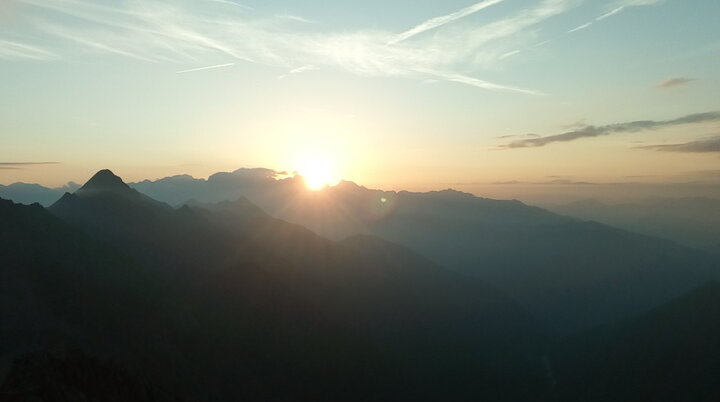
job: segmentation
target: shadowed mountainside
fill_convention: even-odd
[[[635,234],[596,223],[579,221],[515,201],[490,200],[451,190],[423,193],[372,190],[347,182],[316,192],[307,191],[301,177],[276,180],[274,171],[264,169],[241,169],[231,173],[218,173],[206,180],[180,176],[132,184],[135,188],[175,205],[192,199],[190,204],[199,205],[245,197],[272,215],[307,227],[319,234],[334,239],[361,234],[373,235],[411,248],[451,269],[476,276],[507,292],[540,318],[549,329],[566,332],[632,316],[665,302],[709,279],[720,278],[720,263],[717,256],[683,247],[655,238]]]
[[[243,200],[225,206],[233,212],[189,207],[174,209],[132,190],[109,171],[101,171],[75,194],[67,194],[50,208],[54,218],[39,206],[23,206],[5,202],[1,211],[15,224],[3,227],[3,238],[16,238],[18,247],[2,242],[2,257],[15,263],[3,265],[4,286],[16,290],[17,299],[8,295],[2,330],[15,335],[6,353],[81,346],[92,355],[110,358],[191,399],[224,399],[305,400],[369,400],[381,395],[393,398],[410,397],[420,400],[475,400],[479,394],[488,400],[526,400],[530,395],[542,397],[548,386],[540,365],[547,344],[531,317],[503,294],[477,280],[439,268],[405,248],[363,235],[338,242],[329,241],[301,227],[275,219]],[[81,294],[57,303],[57,296]],[[128,317],[133,318],[126,327],[121,322]],[[63,278],[64,271],[77,273]]]
[[[634,320],[597,329],[571,338],[562,343],[556,361],[562,400],[573,401],[676,401],[683,400],[705,402],[720,400],[720,386],[717,381],[720,369],[720,283],[711,282],[660,307]]]
[[[80,395],[161,400],[182,396],[183,400],[447,400],[451,401],[600,400],[673,400],[689,395],[702,402],[716,399],[715,377],[720,367],[719,329],[717,325],[718,285],[713,282],[671,302],[672,297],[714,275],[712,261],[702,253],[597,224],[580,222],[516,202],[487,200],[451,191],[424,194],[379,192],[346,183],[324,192],[299,192],[284,205],[284,214],[306,213],[313,222],[360,232],[332,242],[301,226],[273,218],[246,198],[212,204],[173,208],[131,188],[111,172],[104,169],[73,194],[67,193],[48,210],[38,205],[24,206],[0,199],[0,338],[0,395],[4,398],[76,396]],[[420,250],[433,252],[431,239],[450,238],[441,245],[458,269],[467,257],[469,266],[526,298],[532,294],[543,303],[534,311],[584,314],[609,324],[572,335],[557,343],[544,335],[530,314],[494,287],[474,278],[440,267],[404,247],[367,234],[401,238],[425,246]],[[492,250],[506,260],[493,267],[488,253]],[[516,267],[502,275],[515,281],[505,283],[491,273]],[[600,317],[597,302],[612,313]],[[653,308],[637,318],[626,317]]]

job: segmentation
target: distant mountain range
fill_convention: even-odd
[[[318,192],[307,192],[301,177],[275,180],[275,172],[265,169],[241,169],[231,173],[217,173],[206,180],[183,176],[134,183],[134,188],[157,199],[173,204],[205,205],[245,197],[273,216],[302,225],[328,238],[339,239],[359,234],[368,234],[406,246],[451,269],[478,277],[504,290],[535,314],[548,329],[561,333],[630,316],[645,311],[710,279],[718,278],[718,257],[655,238],[638,235],[596,223],[579,221],[519,202],[487,199],[451,190],[423,193],[371,190],[347,181]]]
[[[641,313],[710,279],[718,279],[720,254],[691,249],[656,238],[638,235],[601,224],[566,217],[513,200],[509,201],[486,199],[452,190],[423,193],[371,190],[347,181],[314,193],[307,190],[301,176],[276,180],[276,172],[268,169],[240,169],[233,172],[216,173],[207,179],[196,179],[186,175],[130,184],[132,188],[157,200],[176,206],[187,204],[212,209],[212,204],[245,198],[272,216],[301,225],[324,237],[339,240],[358,235],[372,235],[410,248],[441,265],[479,278],[505,291],[535,315],[547,329],[559,334]],[[52,207],[61,210],[63,201]]]
[[[128,397],[123,388],[141,398],[198,400],[327,401],[422,400],[474,401],[677,400],[714,400],[720,389],[713,374],[720,369],[720,329],[715,323],[720,267],[716,256],[669,242],[559,215],[515,201],[489,200],[454,191],[417,193],[371,190],[346,182],[320,192],[307,191],[299,178],[276,180],[272,171],[252,170],[223,174],[202,182],[185,176],[129,185],[105,169],[75,191],[66,193],[48,208],[0,200],[0,388],[0,400],[51,400],[77,393],[88,399],[104,392],[118,400]],[[104,385],[93,389],[82,378],[91,378]],[[60,375],[57,367],[66,367],[72,375]]]
[[[0,198],[11,200],[19,203],[28,204],[38,203],[44,206],[52,205],[55,202],[66,192],[71,192],[77,190],[80,186],[74,183],[69,183],[65,186],[56,188],[49,188],[37,184],[19,183],[21,182],[8,185],[0,185]]]
[[[601,222],[638,233],[665,238],[687,246],[709,250],[720,251],[720,199],[704,198],[649,198],[628,203],[608,204],[593,200],[584,200],[564,205],[549,206],[548,208],[558,213],[583,219]]]

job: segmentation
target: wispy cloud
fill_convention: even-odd
[[[19,60],[17,59],[40,60],[47,60],[56,59],[58,56],[54,53],[48,50],[39,47],[26,44],[15,41],[0,39],[0,59]]]
[[[588,22],[588,23],[583,24],[568,31],[568,33],[572,33],[585,29],[589,27],[593,24],[592,22]]]
[[[666,80],[660,83],[656,87],[659,89],[669,89],[684,86],[696,80],[695,79],[682,77],[675,77]]]
[[[437,28],[473,14],[493,5],[503,2],[504,0],[485,0],[447,15],[435,17],[424,22],[398,35],[388,42],[388,44],[395,44],[427,31]]]
[[[176,73],[180,74],[199,71],[215,69],[232,66],[236,64],[234,63],[224,63],[226,64],[221,64],[209,66],[195,68],[178,71]]]
[[[468,46],[468,50],[472,51],[483,46],[492,41],[508,37],[522,32],[553,17],[567,12],[578,4],[578,0],[544,0],[533,7],[524,9],[515,15],[490,23],[486,25],[471,29],[463,33],[465,42]]]
[[[60,163],[58,162],[0,162],[0,170],[18,170],[33,166],[42,165],[55,165]]]
[[[647,149],[659,151],[674,152],[701,153],[716,153],[720,152],[720,135],[711,138],[687,142],[685,143],[657,145],[639,147],[642,149]]]
[[[579,139],[603,136],[619,133],[629,133],[652,130],[688,124],[695,124],[720,121],[720,111],[716,112],[701,113],[689,115],[675,119],[660,121],[647,120],[613,124],[600,126],[586,125],[574,130],[559,134],[536,138],[524,139],[510,142],[503,147],[505,148],[517,148],[540,147],[553,143],[574,141]]]
[[[38,165],[50,165],[59,164],[59,162],[0,162],[0,166],[19,166]]]
[[[310,20],[303,17],[298,16],[294,15],[282,14],[284,15],[277,15],[276,17],[281,19],[285,19],[291,21],[298,22],[306,24],[310,24],[314,22]]]
[[[299,74],[304,72],[320,70],[317,66],[311,65],[305,65],[291,70],[286,74],[285,74],[278,76],[278,79],[284,79],[290,76],[291,75]]]
[[[217,3],[234,6],[237,7],[247,10],[253,10],[253,8],[244,4],[233,1],[227,0],[207,0],[205,1]]]
[[[444,80],[472,86],[483,89],[504,92],[514,92],[528,95],[541,96],[546,94],[538,91],[527,89],[511,86],[501,85],[489,82],[472,77],[452,73],[432,72],[433,75]]]
[[[331,32],[318,24],[298,26],[298,22],[309,22],[303,18],[285,15],[260,15],[257,11],[249,12],[244,4],[229,0],[207,0],[203,2],[171,2],[156,0],[130,1],[110,4],[86,0],[9,0],[24,6],[18,14],[24,16],[37,36],[54,43],[72,58],[85,55],[76,52],[87,52],[131,58],[147,62],[180,64],[185,68],[172,67],[172,71],[187,72],[223,67],[239,60],[289,72],[280,77],[299,73],[296,66],[314,66],[324,69],[340,69],[353,74],[368,76],[413,78],[422,82],[432,79],[459,83],[492,91],[503,91],[538,96],[542,91],[504,82],[490,82],[476,75],[482,68],[499,66],[518,53],[518,47],[535,39],[536,26],[577,6],[582,0],[542,0],[524,8],[504,11],[501,17],[484,24],[458,24],[446,26],[505,0],[484,0],[449,14],[429,19],[407,31],[398,33],[374,29],[358,29],[353,31]],[[44,53],[38,45],[35,50],[24,50],[25,57],[51,57],[51,53]],[[9,50],[0,41],[0,57],[8,57]],[[436,30],[434,35],[419,35],[430,30]],[[207,3],[217,3],[219,7],[209,7]]]
[[[521,53],[521,51],[519,50],[513,50],[500,55],[498,59],[503,60]]]
[[[508,186],[515,185],[549,185],[572,186],[589,186],[598,185],[598,183],[583,181],[576,181],[574,180],[557,178],[553,180],[547,181],[527,181],[529,182],[514,180],[493,182],[489,184],[496,185]]]
[[[518,135],[515,134],[511,135],[504,135],[496,137],[496,138],[501,139],[521,139],[519,138],[525,139],[532,138],[536,138],[541,137],[537,134],[522,134]]]
[[[596,18],[596,21],[601,21],[614,15],[624,10],[626,6],[622,5],[621,5],[604,14],[603,14]]]
[[[631,7],[648,6],[658,4],[664,0],[617,0],[610,10],[592,20],[580,25],[568,31],[568,33],[572,33],[583,30],[590,27],[596,23],[611,17]]]

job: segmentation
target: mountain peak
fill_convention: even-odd
[[[127,190],[131,188],[119,177],[114,174],[111,170],[105,169],[99,171],[79,189],[82,190]]]

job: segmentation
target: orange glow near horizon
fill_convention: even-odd
[[[333,158],[328,154],[324,154],[318,151],[313,151],[309,152],[304,152],[297,157],[297,169],[299,173],[304,179],[306,185],[309,190],[316,191],[320,190],[326,187],[336,185],[340,180],[336,165]]]

